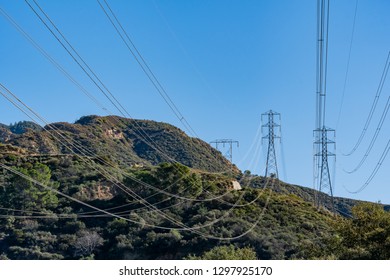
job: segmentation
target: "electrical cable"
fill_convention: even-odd
[[[124,172],[120,169],[111,164],[111,168],[112,167],[126,177],[146,187],[151,188],[156,191],[172,197],[185,200],[202,202],[207,201],[211,201],[214,199],[220,198],[229,193],[229,191],[217,197],[212,198],[208,199],[204,199],[200,200],[183,197],[167,192],[144,182],[140,180],[128,173]],[[20,103],[24,106],[32,113],[36,116],[50,128],[52,128],[52,126],[34,111],[24,103],[15,95],[4,86],[0,82],[0,86],[4,89],[11,95]],[[87,156],[81,149],[80,146],[75,146],[75,144],[65,139],[63,135],[56,130],[53,130],[70,145],[74,148],[78,150],[82,155]],[[33,117],[27,113],[21,108],[14,103],[11,99],[0,92],[1,96],[2,95],[15,106],[29,117],[33,121],[39,125]],[[57,138],[48,130],[44,127],[43,129],[58,141],[64,146],[68,148],[72,152],[73,152],[72,148],[71,148],[62,142]],[[100,159],[95,153],[90,155],[95,158]],[[104,164],[110,164],[105,161],[100,161]],[[87,150],[89,152],[87,148],[84,147],[83,150]],[[170,187],[176,183],[175,182],[169,186]]]
[[[58,31],[59,36],[56,35],[53,29],[49,27],[48,23],[43,19],[27,0],[25,1],[29,7],[44,25],[60,44],[73,60],[81,69],[93,83],[98,89],[110,102],[119,112],[122,116],[126,118],[130,118],[130,120],[134,120],[132,116],[128,112],[119,102],[107,87],[101,80],[97,75],[79,54],[53,22],[38,4],[34,1],[43,14],[53,26],[54,29]],[[160,153],[171,161],[178,162],[170,157],[159,149],[157,144],[154,142],[137,122],[133,122],[137,129],[134,132],[138,131],[138,135],[146,144]],[[59,35],[63,38],[64,42],[60,39]],[[155,145],[151,144],[150,142],[154,143]],[[67,43],[68,47],[65,45]],[[71,49],[73,52],[72,54]]]
[[[355,30],[356,18],[358,7],[358,0],[356,0],[355,5],[354,15],[353,19],[352,32],[350,40],[348,56],[347,61],[346,73],[345,74],[343,88],[342,93],[341,102],[340,106],[337,120],[336,129],[336,131],[340,122],[341,115],[343,107],[344,100],[346,89],[347,82],[348,78],[350,63],[353,42]]]
[[[155,88],[159,94],[174,113],[178,119],[187,129],[191,134],[199,138],[196,133],[186,119],[172,100],[151,69],[133,42],[115,14],[109,5],[106,0],[104,2],[108,9],[107,11],[99,0],[97,0],[99,5],[113,26],[125,45],[148,78]],[[131,49],[130,45],[134,48],[135,52]],[[109,12],[114,17],[109,16],[108,10]],[[115,21],[117,24],[116,26]],[[122,35],[121,30],[123,33]],[[128,41],[127,43],[126,38]]]
[[[384,161],[385,160],[390,149],[390,138],[385,148],[375,167],[370,175],[365,182],[360,188],[355,191],[351,191],[344,186],[345,189],[350,193],[356,194],[364,190],[371,182],[375,177],[377,173],[380,169]]]
[[[34,2],[36,3],[35,0]]]
[[[235,206],[234,206],[221,217],[208,224],[196,227],[189,228],[188,230],[194,231],[192,230],[197,229],[209,226],[216,223],[229,214],[234,208],[235,210]],[[165,218],[173,222],[176,222],[170,218],[171,217],[165,215],[165,213],[161,212],[161,210],[155,208],[155,211],[159,212],[161,216],[162,215]],[[149,208],[150,207],[152,207],[153,206],[147,203],[148,202],[144,203],[144,202],[142,203]],[[132,195],[132,196],[136,195],[132,192],[130,193],[122,189],[124,191],[128,194]],[[120,184],[120,182],[115,182],[115,185],[120,188],[121,187],[117,184]],[[107,178],[107,175],[104,174],[97,170],[100,173]],[[182,223],[178,222],[184,227],[185,227]],[[143,198],[137,197],[141,200]],[[237,205],[239,200],[236,201]],[[242,198],[244,194],[242,194],[241,198]],[[1,87],[5,88],[4,86]],[[12,101],[11,102],[15,105]],[[113,179],[116,180],[116,178]],[[259,197],[256,199],[257,200]]]
[[[350,152],[342,155],[347,156],[349,156],[353,154],[357,149],[360,145],[366,133],[372,119],[374,113],[380,96],[385,82],[387,77],[388,72],[390,65],[390,53],[389,51],[386,61],[377,90],[372,104],[369,113],[362,131],[356,143]]]
[[[355,168],[349,171],[348,171],[344,169],[344,172],[351,174],[355,172],[360,169],[360,168],[368,157],[373,147],[382,128],[383,124],[385,120],[390,107],[390,96],[389,96],[385,107],[375,132],[367,149],[363,157]]]
[[[36,48],[55,66],[77,86],[82,90],[84,94],[93,99],[94,99],[92,95],[87,92],[80,84],[65,71],[63,67],[62,67],[43,50],[25,31],[8,15],[3,9],[0,10],[5,17],[31,44]],[[146,144],[147,144],[153,148],[158,152],[164,156],[167,156],[169,160],[173,160],[171,158],[151,144],[146,139],[139,135],[137,136],[141,137],[144,140]],[[100,106],[104,110],[112,114],[111,112],[110,112],[105,108],[101,105]],[[47,121],[45,123],[48,125]],[[121,119],[118,120],[122,121]],[[98,102],[97,105],[99,105]],[[122,169],[121,172],[123,172]],[[155,143],[153,140],[152,141]]]
[[[194,230],[190,228],[175,228],[152,225],[142,222],[136,221],[116,215],[96,207],[65,194],[51,187],[47,186],[28,176],[12,168],[0,163],[0,167],[13,173],[31,182],[55,193],[66,198],[83,205],[111,216],[116,218],[121,219],[138,224],[140,224],[143,226],[148,226],[156,228],[164,229],[173,230],[173,229],[183,231],[190,231],[206,238],[218,240],[235,240],[240,238],[246,235],[250,232],[257,226],[261,219],[263,215],[266,208],[264,206],[262,211],[258,217],[248,230],[236,236],[232,237],[219,237],[211,235],[204,234],[200,232]],[[269,201],[271,195],[269,195],[266,201],[267,206]]]

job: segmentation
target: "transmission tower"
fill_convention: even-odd
[[[329,151],[329,145],[333,145],[335,149],[335,141],[333,140],[335,135],[335,130],[326,127],[325,122],[326,113],[327,77],[328,40],[329,12],[329,0],[319,0],[317,4],[317,63],[316,68],[317,72],[316,99],[316,128],[314,131],[314,169],[313,176],[314,186],[318,192],[315,198],[316,207],[325,207],[327,203],[325,202],[326,193],[330,198],[332,212],[334,210],[333,193],[333,189],[329,167],[329,157],[335,158],[335,154]],[[333,139],[330,139],[330,134],[333,133]]]
[[[221,144],[222,144],[224,148],[226,143],[227,144],[229,145],[229,148],[225,156],[230,162],[231,164],[233,161],[233,144],[236,144],[238,148],[239,146],[239,141],[234,140],[230,139],[218,139],[209,143],[214,144],[215,144],[217,151],[218,149],[218,145]]]
[[[326,198],[325,194],[328,194],[330,198],[331,210],[334,212],[333,190],[331,176],[329,169],[329,157],[335,158],[335,154],[329,151],[328,145],[332,145],[335,149],[335,141],[329,138],[331,133],[334,140],[335,134],[335,130],[327,128],[323,125],[322,129],[318,129],[314,131],[316,139],[314,143],[315,147],[315,151],[318,151],[314,154],[315,160],[315,182],[318,187],[318,192],[316,196],[315,201],[317,207],[324,206],[326,205]]]
[[[268,144],[265,177],[269,177],[278,178],[278,172],[276,156],[275,147],[275,139],[281,139],[280,134],[280,124],[275,123],[275,116],[279,116],[279,123],[280,121],[280,114],[271,110],[261,115],[262,122],[263,124],[263,116],[268,118],[267,124],[262,125],[262,129],[264,128],[268,128],[268,134],[262,138],[262,143],[266,139]],[[275,130],[279,130],[279,134],[275,134]]]

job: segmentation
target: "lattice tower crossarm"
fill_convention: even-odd
[[[218,145],[221,144],[222,144],[224,148],[226,143],[227,144],[229,145],[228,153],[226,155],[226,159],[227,157],[231,164],[232,162],[233,164],[233,145],[236,144],[238,148],[239,146],[239,141],[234,140],[230,139],[218,139],[211,142],[209,143],[211,144],[215,144],[217,151],[218,149]]]

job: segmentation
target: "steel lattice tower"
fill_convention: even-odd
[[[316,196],[315,201],[317,207],[324,206],[326,203],[326,198],[324,194],[328,194],[330,198],[331,210],[334,211],[333,189],[329,167],[329,157],[335,157],[335,154],[329,151],[328,145],[335,145],[335,141],[329,138],[329,134],[333,133],[333,139],[335,136],[335,130],[327,128],[323,125],[322,129],[318,129],[314,131],[315,133],[316,141],[314,142],[316,153],[314,154],[316,167],[315,174],[315,180],[318,187],[318,192]]]
[[[334,194],[329,166],[329,157],[335,158],[335,154],[329,151],[329,145],[333,145],[335,149],[335,141],[330,139],[330,133],[333,133],[333,139],[335,136],[335,130],[326,127],[325,123],[326,111],[327,79],[328,38],[329,14],[329,0],[319,0],[317,3],[317,62],[316,109],[316,127],[314,131],[314,164],[313,181],[315,189],[319,192],[316,194],[315,201],[317,207],[326,206],[325,196],[329,194],[332,212],[334,211],[333,192]]]
[[[266,139],[268,144],[267,155],[266,166],[265,177],[271,177],[278,178],[278,172],[276,156],[275,145],[275,139],[280,139],[280,124],[275,123],[275,116],[279,116],[279,122],[280,120],[280,114],[271,110],[261,115],[262,123],[263,121],[263,117],[267,116],[268,120],[267,124],[262,125],[262,129],[264,128],[268,128],[268,134],[262,138],[262,143]],[[279,135],[275,134],[275,130],[279,130]]]
[[[233,144],[236,144],[238,148],[239,146],[239,141],[234,140],[230,139],[219,139],[209,143],[217,145],[216,146],[217,151],[218,149],[218,145],[221,144],[222,144],[224,148],[226,143],[227,144],[229,145],[229,148],[226,155],[225,155],[231,163],[233,163]]]

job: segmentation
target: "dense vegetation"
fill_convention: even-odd
[[[0,175],[0,259],[390,259],[390,214],[384,211],[382,205],[358,202],[341,198],[336,200],[336,207],[354,218],[339,217],[324,209],[320,211],[313,206],[314,190],[286,184],[276,179],[267,179],[244,172],[211,173],[217,169],[211,167],[215,162],[219,167],[231,170],[231,166],[214,150],[211,155],[207,152],[213,149],[200,140],[190,138],[170,125],[146,121],[136,121],[153,140],[168,146],[167,151],[178,160],[197,168],[190,168],[179,163],[167,163],[132,134],[131,121],[113,117],[107,118],[92,116],[82,118],[75,124],[59,123],[46,127],[48,131],[56,129],[69,136],[73,144],[82,143],[83,147],[97,152],[99,156],[84,155],[80,152],[72,153],[56,142],[48,132],[37,129],[27,129],[21,134],[12,133],[6,125],[0,127],[6,136],[0,145],[0,162],[15,172],[2,168]],[[233,190],[233,180],[239,180],[243,190]],[[105,209],[114,216],[96,209]],[[21,122],[18,129],[24,129]],[[146,201],[140,203],[141,196]],[[113,128],[114,121],[119,121]]]
[[[312,254],[311,258],[335,259],[354,259],[361,260],[390,259],[390,213],[385,211],[382,205],[370,203],[361,203],[352,208],[353,219],[349,219],[337,218],[332,222],[332,226],[334,233],[324,240],[323,244],[307,248],[307,252]]]
[[[273,185],[273,191],[282,194],[293,194],[301,198],[306,201],[314,203],[315,199],[316,192],[314,189],[300,186],[294,185],[279,181],[278,183]],[[337,213],[345,217],[350,217],[352,213],[351,212],[352,207],[363,202],[361,201],[339,197],[334,197],[334,207]],[[242,178],[243,184],[256,188],[260,188],[266,185],[266,179],[263,177],[255,176],[251,176],[250,173],[246,173],[246,176]],[[325,208],[331,211],[333,207],[330,197],[324,195],[323,203]]]
[[[246,188],[240,191],[231,191],[231,179],[227,176],[195,171],[178,164],[161,164],[155,167],[131,168],[126,171],[132,176],[165,190],[167,194],[162,194],[119,174],[115,175],[117,180],[121,180],[130,190],[144,197],[149,197],[148,202],[157,206],[167,215],[188,226],[198,228],[193,231],[174,229],[169,230],[155,228],[147,225],[176,228],[178,226],[157,213],[150,210],[122,190],[106,181],[107,180],[92,167],[99,165],[91,161],[87,164],[77,156],[47,157],[18,157],[4,154],[1,161],[23,173],[53,188],[98,207],[106,209],[120,205],[126,205],[109,211],[118,213],[134,222],[111,217],[101,213],[91,212],[90,208],[71,201],[9,172],[4,172],[1,179],[0,202],[2,221],[0,228],[0,247],[2,258],[19,259],[76,259],[85,258],[108,259],[170,259],[193,258],[214,255],[207,252],[215,247],[233,245],[233,251],[251,247],[257,258],[266,259],[303,258],[300,249],[302,243],[316,244],[322,237],[328,237],[330,216],[326,213],[321,213],[314,210],[311,204],[293,195],[276,194],[269,190]],[[242,234],[253,226],[252,230],[241,238],[230,240],[211,239],[208,237],[233,238]],[[192,201],[169,197],[167,193],[173,193],[189,198],[206,201]],[[219,199],[210,199],[225,194]],[[233,207],[237,203],[244,206]]]

